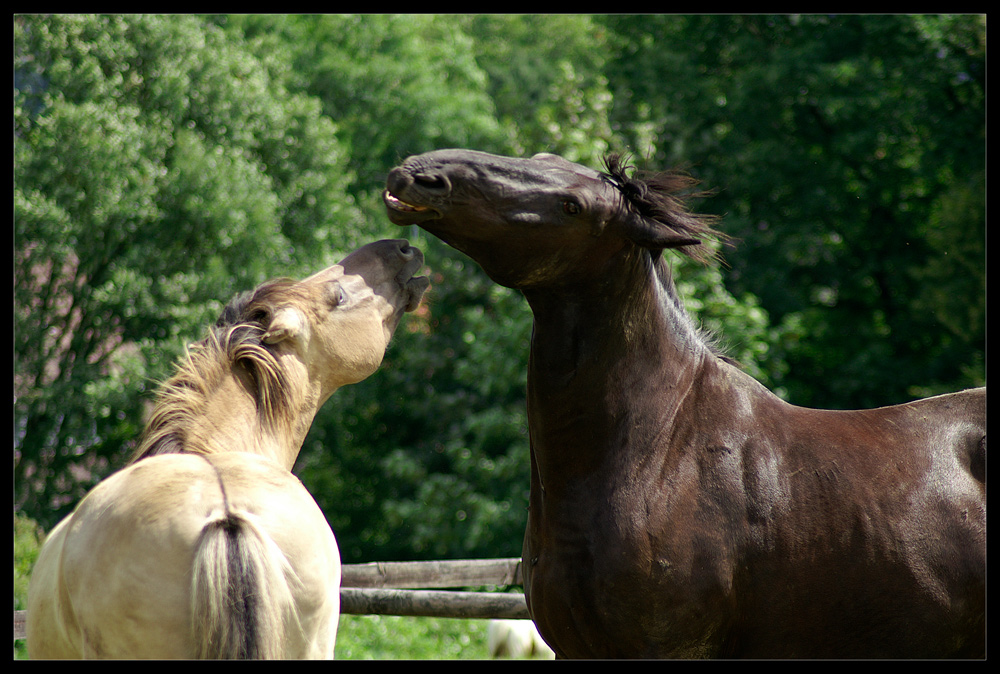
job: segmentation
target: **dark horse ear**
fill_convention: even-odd
[[[699,245],[702,241],[685,232],[675,230],[665,223],[633,213],[624,223],[623,234],[637,245],[650,249],[657,249],[678,248],[686,246]]]

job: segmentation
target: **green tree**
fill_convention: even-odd
[[[521,156],[544,152],[559,154],[572,161],[599,166],[604,155],[611,149],[622,149],[609,123],[608,112],[612,99],[603,67],[611,54],[606,38],[607,31],[588,15],[467,15],[456,19],[472,39],[477,63],[487,75],[486,90],[492,99],[498,119],[511,143],[510,154]]]
[[[727,258],[733,267],[725,282],[736,295],[751,293],[784,329],[788,370],[781,383],[794,402],[821,407],[869,407],[984,383],[985,315],[985,106],[985,20],[977,16],[813,16],[608,17],[622,53],[609,68],[615,87],[613,118],[634,141],[649,140],[652,156],[696,161],[703,176],[720,191],[709,207],[725,215],[724,229],[740,242]]]
[[[335,256],[342,230],[361,232],[363,223],[345,187],[349,176],[332,125],[313,98],[289,92],[257,58],[219,30],[194,17],[53,15],[15,17],[15,505],[49,527],[91,486],[119,464],[142,428],[143,404],[150,379],[162,378],[183,344],[197,338],[231,294],[275,275],[295,275]]]
[[[485,75],[474,58],[472,41],[456,20],[448,16],[387,14],[383,15],[312,15],[290,16],[262,15],[228,16],[219,20],[227,29],[249,39],[290,50],[298,88],[322,101],[324,112],[336,122],[342,143],[351,149],[350,166],[355,177],[354,192],[362,198],[382,192],[386,171],[408,155],[448,146],[493,149],[503,144],[503,137],[485,88]]]
[[[278,41],[292,51],[298,90],[315,95],[336,123],[342,144],[351,148],[352,193],[374,222],[382,221],[379,236],[406,236],[425,251],[434,284],[421,315],[407,317],[376,377],[338,392],[335,401],[319,415],[305,443],[297,471],[320,503],[337,533],[345,562],[475,554],[515,555],[523,529],[523,504],[527,488],[527,452],[523,426],[523,376],[515,367],[527,351],[518,347],[511,369],[491,384],[504,395],[491,398],[465,390],[482,383],[485,375],[471,363],[495,359],[476,338],[481,329],[491,333],[496,351],[512,352],[509,342],[531,324],[524,310],[512,321],[505,316],[512,294],[493,285],[478,268],[461,255],[415,228],[402,231],[387,222],[380,196],[389,169],[410,154],[450,146],[508,153],[508,140],[496,118],[484,75],[475,58],[473,42],[452,18],[428,15],[279,17],[250,15],[215,19],[230,32],[262,46]],[[496,317],[505,327],[482,327],[484,315]],[[481,416],[494,419],[488,429],[473,428]]]
[[[448,146],[519,155],[551,150],[596,167],[607,149],[632,149],[645,169],[667,166],[645,148],[660,142],[655,91],[636,125],[615,118],[622,80],[616,33],[593,17],[315,16],[242,15],[207,17],[17,17],[15,43],[16,423],[15,453],[17,502],[48,526],[93,482],[113,468],[140,429],[148,379],[162,377],[184,343],[197,337],[231,293],[273,275],[296,275],[375,238],[406,236],[424,250],[434,286],[422,310],[405,320],[375,377],[338,392],[316,419],[296,470],[320,503],[339,537],[345,561],[517,555],[523,534],[528,489],[524,383],[532,316],[519,294],[494,285],[472,261],[415,228],[401,230],[388,223],[379,196],[388,169],[410,154]],[[697,319],[721,335],[750,372],[772,385],[783,372],[785,340],[751,292],[726,290],[721,272],[675,257],[677,282]]]
[[[408,318],[377,376],[337,394],[337,401],[318,418],[304,447],[299,472],[324,509],[337,532],[345,561],[515,555],[521,549],[529,485],[524,383],[531,315],[520,295],[495,285],[467,258],[415,229],[405,234],[425,249],[434,285],[421,316]],[[551,150],[595,166],[616,140],[608,122],[609,94],[601,69],[606,59],[599,30],[588,17],[304,17],[287,22],[273,17],[226,18],[225,25],[257,40],[282,35],[299,45],[296,71],[300,88],[321,98],[350,148],[358,177],[358,200],[382,210],[378,196],[388,169],[408,154],[450,145],[518,155]],[[762,362],[773,358],[765,313],[747,296],[738,301],[723,288],[718,271],[691,267],[686,273],[693,308],[710,327],[732,329],[740,356],[750,356],[750,367],[763,377]],[[547,31],[567,36],[559,45],[542,37]]]

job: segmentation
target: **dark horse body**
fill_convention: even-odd
[[[390,174],[385,200],[393,222],[418,225],[476,260],[497,283],[522,290],[535,315],[528,376],[531,491],[523,558],[527,604],[540,633],[561,657],[983,657],[985,653],[985,388],[859,412],[813,410],[787,404],[711,350],[682,308],[660,251],[672,247],[698,255],[700,239],[714,234],[703,219],[686,210],[676,191],[691,185],[666,173],[647,181],[629,178],[616,162],[605,175],[548,154],[516,160],[463,150],[445,150],[412,157]]]

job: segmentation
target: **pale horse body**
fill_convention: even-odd
[[[30,658],[332,658],[339,615],[340,559],[335,536],[313,498],[290,471],[317,411],[337,388],[364,379],[377,369],[403,312],[415,310],[427,285],[426,278],[413,276],[424,261],[420,251],[399,240],[370,243],[336,264],[302,281],[272,281],[230,303],[213,329],[162,387],[144,437],[130,465],[97,485],[49,535],[41,551],[28,588],[27,642]]]

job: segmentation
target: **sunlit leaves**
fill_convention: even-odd
[[[532,318],[520,296],[495,285],[467,258],[413,227],[399,229],[387,221],[379,196],[387,171],[407,155],[447,146],[523,156],[550,150],[595,167],[607,149],[630,151],[642,169],[685,165],[716,194],[697,208],[724,215],[720,229],[738,238],[721,268],[703,268],[670,253],[679,290],[694,317],[743,368],[796,403],[836,406],[881,404],[985,381],[985,22],[975,15],[420,15],[169,16],[18,15],[14,21],[15,502],[50,520],[82,491],[79,485],[103,475],[139,430],[151,380],[167,372],[171,357],[213,320],[229,295],[269,276],[304,274],[376,238],[405,237],[423,249],[434,286],[419,314],[407,316],[376,376],[338,392],[316,421],[299,470],[337,531],[346,560],[517,553],[527,488],[524,377]]]
[[[251,49],[200,18],[188,16],[19,15],[15,20],[15,386],[17,503],[48,524],[89,485],[119,462],[140,429],[147,382],[163,376],[185,342],[197,338],[230,295],[273,276],[301,275],[336,253],[328,243],[341,228],[357,229],[361,217],[344,187],[349,182],[344,153],[318,102],[303,94],[290,95],[274,64],[282,55],[270,53],[266,68]]]

